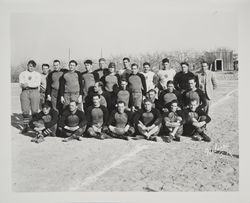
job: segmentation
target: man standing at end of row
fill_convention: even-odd
[[[32,115],[33,116],[38,113],[39,109],[40,98],[39,87],[41,83],[41,74],[35,71],[36,66],[36,62],[34,60],[30,60],[27,65],[27,70],[24,71],[20,73],[19,78],[20,88],[21,86],[22,91],[20,95],[21,108],[22,110],[24,129],[23,127],[22,133],[23,133],[27,132],[29,124],[30,119],[30,110]]]
[[[209,109],[211,101],[211,100],[213,97],[213,92],[217,87],[217,82],[215,76],[215,75],[211,70],[210,72],[208,62],[204,61],[201,63],[202,69],[201,67],[201,72],[202,73],[198,74],[199,83],[199,87],[204,93],[206,97],[206,102],[207,104],[205,108],[204,109],[205,113],[209,114]]]

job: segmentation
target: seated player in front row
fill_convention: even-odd
[[[71,100],[69,104],[65,109],[62,114],[61,118],[59,119],[58,126],[59,131],[61,136],[64,137],[68,137],[61,141],[68,142],[66,141],[76,140],[81,141],[81,138],[86,129],[86,118],[84,112],[83,112],[77,108],[77,102]]]
[[[143,105],[145,107],[137,111],[136,114],[134,118],[135,125],[139,135],[137,135],[135,139],[146,139],[156,141],[158,141],[158,136],[161,126],[161,121],[162,121],[160,112],[156,109],[151,107],[153,105],[151,100],[146,98],[145,100],[144,98]]]
[[[167,134],[166,138],[166,142],[171,142],[171,140],[180,141],[180,136],[182,135],[183,131],[183,123],[185,120],[185,115],[183,111],[179,109],[177,100],[173,100],[171,103],[169,111],[163,114],[163,134]]]
[[[52,108],[52,105],[50,101],[47,101],[41,105],[42,109],[39,113],[35,115],[33,119],[31,120],[29,126],[30,124],[31,129],[32,129],[36,132],[37,136],[30,141],[38,143],[44,141],[44,137],[49,136],[55,136],[57,126],[58,112]]]
[[[95,93],[92,97],[92,101],[93,105],[92,105],[87,109],[86,114],[86,115],[88,126],[87,133],[86,131],[87,136],[93,137],[98,139],[102,139],[111,138],[106,133],[108,129],[107,128],[108,115],[108,111],[106,107],[100,104],[100,95],[96,94]]]
[[[120,100],[117,104],[117,110],[115,110],[111,113],[110,118],[107,125],[108,125],[110,135],[113,137],[122,139],[127,140],[129,140],[129,136],[131,136],[135,131],[133,127],[132,126],[132,112],[128,111],[126,111],[125,102],[121,101]]]
[[[211,119],[204,111],[199,108],[198,109],[199,104],[197,100],[191,100],[189,104],[189,108],[187,109],[186,110],[186,118],[187,118],[186,122],[183,127],[184,133],[187,136],[192,136],[193,139],[197,141],[199,141],[203,139],[204,141],[209,142],[211,141],[210,137],[205,134],[206,126],[206,124],[210,122],[211,120]]]

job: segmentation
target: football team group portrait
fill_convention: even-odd
[[[26,132],[30,129],[34,131],[36,135],[31,141],[38,143],[42,142],[46,136],[52,136],[67,137],[61,141],[69,141],[74,139],[81,141],[83,137],[91,137],[99,139],[119,138],[124,140],[137,139],[145,139],[153,141],[157,141],[162,140],[166,142],[172,142],[170,140],[181,141],[181,135],[190,136],[193,140],[210,142],[211,138],[206,133],[206,126],[211,120],[209,113],[209,105],[212,99],[213,91],[217,86],[216,79],[212,71],[209,70],[209,64],[205,61],[201,62],[201,73],[195,76],[189,69],[189,64],[185,62],[180,63],[181,71],[177,73],[174,69],[169,66],[169,59],[165,57],[162,61],[162,69],[156,73],[152,72],[149,62],[144,62],[142,67],[143,71],[139,73],[139,66],[135,63],[131,63],[129,58],[125,57],[123,61],[124,68],[117,72],[115,62],[110,62],[106,68],[106,61],[103,57],[99,59],[99,69],[93,70],[92,66],[93,62],[90,60],[84,60],[85,71],[81,72],[76,70],[78,63],[74,60],[69,61],[68,68],[61,68],[60,60],[54,60],[51,73],[49,64],[42,64],[42,75],[36,71],[36,61],[30,60],[27,64],[27,69],[19,75],[19,81],[22,91],[20,97],[22,112],[24,122],[22,133]]]
[[[11,105],[10,125],[11,131],[11,191],[16,192],[173,192],[191,192],[226,191],[233,192],[239,190],[239,158],[238,77],[239,69],[237,31],[237,19],[234,13],[218,12],[203,8],[196,12],[178,10],[171,10],[169,6],[162,2],[158,4],[145,1],[142,5],[138,3],[112,2],[112,4],[84,1],[84,8],[75,6],[71,13],[63,12],[49,8],[51,12],[31,13],[27,12],[11,14],[10,22],[11,56]]]

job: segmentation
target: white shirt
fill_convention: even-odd
[[[171,68],[172,69],[163,70],[159,70],[158,73],[159,79],[162,84],[166,85],[169,80],[172,80],[173,82],[174,77],[176,73],[176,72],[175,70]]]
[[[151,71],[150,71],[146,73],[145,72],[141,72],[144,76],[146,81],[147,91],[148,91],[155,88],[155,84],[153,82],[153,78],[154,80],[155,73]]]
[[[35,71],[31,72],[27,70],[22,72],[21,72],[19,76],[19,83],[22,84],[28,83],[28,87],[35,88],[35,87],[39,87],[41,83],[41,74]]]

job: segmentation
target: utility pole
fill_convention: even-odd
[[[70,49],[69,47],[68,54],[68,61],[70,61]]]

